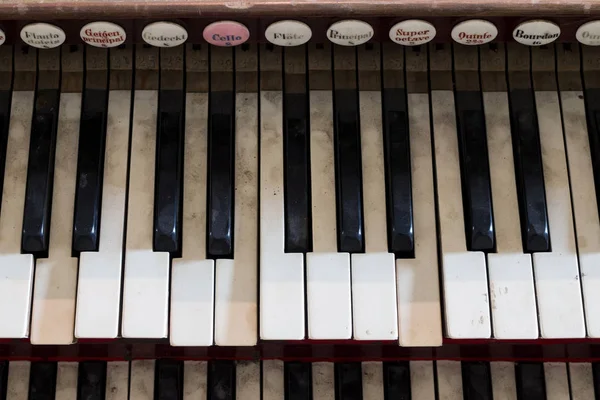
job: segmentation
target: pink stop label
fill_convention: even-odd
[[[246,26],[240,23],[232,21],[220,21],[212,23],[205,28],[203,32],[203,38],[210,44],[223,47],[236,46],[245,42],[249,39],[250,33]]]

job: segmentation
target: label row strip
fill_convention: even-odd
[[[265,31],[265,38],[272,44],[285,47],[302,45],[308,42],[312,36],[311,28],[305,23],[294,20],[282,20],[269,25]],[[512,32],[514,40],[524,45],[535,46],[547,45],[558,39],[561,33],[560,27],[553,22],[545,20],[529,20],[518,25]],[[374,28],[364,21],[354,19],[335,22],[327,30],[327,37],[332,43],[344,46],[356,46],[368,42],[374,35]],[[401,45],[410,46],[422,45],[432,40],[436,34],[435,26],[426,21],[417,19],[408,19],[395,24],[389,31],[389,36],[392,41]],[[119,46],[126,41],[126,32],[119,24],[103,21],[96,21],[85,25],[80,32],[82,41],[95,47],[108,48]],[[498,28],[492,23],[483,19],[472,19],[458,23],[451,31],[451,38],[458,43],[466,45],[481,45],[492,41],[498,36]],[[209,44],[226,47],[241,45],[250,38],[250,30],[244,25],[235,21],[217,21],[205,27],[203,37]],[[148,24],[143,30],[141,36],[147,44],[158,47],[173,47],[185,43],[188,38],[188,31],[182,26],[173,22],[160,21]],[[58,26],[41,22],[27,25],[20,31],[20,37],[24,43],[37,48],[48,49],[62,45],[66,39],[66,33]],[[577,30],[576,39],[584,45],[595,46],[600,45],[600,20],[583,23]],[[4,43],[6,36],[0,29],[0,45]]]

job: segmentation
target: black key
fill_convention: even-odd
[[[208,387],[208,400],[234,400],[236,391],[236,370],[234,361],[210,361],[208,365],[208,377],[207,381]]]
[[[159,360],[156,362],[155,375],[154,400],[183,400],[183,383],[184,365],[182,361],[168,360]]]
[[[209,106],[208,173],[208,196],[207,200],[208,214],[208,232],[207,236],[208,246],[207,254],[209,258],[233,258],[233,240],[234,190],[235,128],[235,95],[233,91],[218,91],[210,93]]]
[[[284,97],[284,172],[285,194],[285,252],[306,252],[311,251],[311,242],[312,232],[310,216],[310,183],[309,179],[310,173],[308,117],[307,93],[286,93]]]
[[[99,242],[100,220],[106,134],[106,127],[108,92],[106,89],[86,89],[83,94],[82,111],[80,125],[79,143],[77,167],[77,180],[74,209],[73,248],[74,253],[86,251],[98,251]]]
[[[595,361],[592,365],[593,384],[594,390],[594,399],[596,400],[600,400],[600,363],[596,362]]]
[[[515,367],[516,378],[517,396],[519,400],[546,400],[545,378],[544,373],[544,368],[542,363],[518,363]]]
[[[510,90],[510,115],[516,171],[516,179],[519,201],[520,216],[523,238],[523,245],[526,252],[546,252],[551,250],[542,160],[540,140],[534,94],[530,89]]]
[[[360,362],[354,362],[352,363],[336,363],[334,367],[335,375],[335,400],[362,400],[362,371]]]
[[[0,188],[3,188],[5,170],[7,146],[9,130],[12,94],[10,90],[0,90]],[[0,190],[0,205],[2,202],[2,190]]]
[[[184,122],[184,90],[160,90],[159,95],[159,102],[156,166],[155,198],[154,207],[154,251],[170,252],[177,257],[181,252],[182,208],[183,176]]]
[[[462,183],[463,199],[465,218],[465,228],[468,251],[493,251],[495,247],[495,237],[493,223],[492,198],[486,128],[481,93],[477,91],[456,91],[455,95],[457,119],[457,125]]]
[[[311,381],[312,377],[311,370],[312,372],[311,363],[295,362],[286,362],[284,365],[284,380],[285,400],[312,400],[312,386]]]
[[[334,140],[335,154],[336,188],[338,247],[339,252],[359,253],[364,252],[365,246],[364,241],[362,191],[362,173],[360,129],[358,98],[358,90],[346,89],[334,91],[334,128],[335,136]]]
[[[6,400],[7,396],[8,375],[9,369],[9,362],[7,361],[0,361],[0,400]]]
[[[493,400],[491,381],[490,366],[488,362],[462,362],[462,376],[464,400]]]
[[[106,375],[107,363],[103,361],[85,361],[78,364],[77,400],[105,400],[106,382]]]
[[[27,400],[54,400],[55,398],[57,374],[57,362],[32,362],[30,368],[29,395]]]
[[[597,203],[600,211],[600,88],[585,88],[585,102],[587,126],[589,140],[593,171]]]
[[[45,256],[48,252],[54,172],[54,163],[56,144],[60,92],[58,88],[54,89],[37,89],[35,96],[34,110],[31,130],[24,213],[22,235],[22,251],[40,257]]]
[[[409,362],[405,361],[403,362],[383,362],[384,399],[386,400],[411,400],[411,378]]]
[[[410,258],[414,256],[413,206],[412,199],[410,141],[407,102],[405,89],[383,89],[383,126],[386,174],[387,207],[388,223],[388,241],[390,250],[399,258]]]

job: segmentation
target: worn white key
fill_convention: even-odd
[[[169,263],[170,255],[166,252],[153,252],[152,244],[156,137],[156,131],[158,100],[158,91],[135,91],[132,130],[128,205],[135,205],[128,207],[124,281],[123,289],[122,336],[128,338],[163,338],[167,336],[168,326]]]
[[[412,93],[408,95],[411,162],[415,259],[396,259],[396,270],[399,344],[406,347],[425,346],[440,346],[442,342],[442,324],[439,283],[439,271],[438,267],[433,170],[429,116],[429,95]]]
[[[207,399],[207,362],[203,361],[184,361],[184,367],[183,400]]]
[[[214,306],[214,261],[206,259],[206,216],[207,138],[208,95],[204,93],[188,93],[186,99],[186,117],[184,171],[182,258],[173,259],[171,277],[170,320],[170,344],[174,346],[209,346],[213,344]]]
[[[30,361],[14,361],[9,363],[6,400],[27,400],[29,392],[30,365]]]
[[[236,363],[236,399],[241,400],[261,400],[261,385],[260,380],[261,376],[260,369],[260,362],[256,361],[241,361]]]
[[[107,362],[106,383],[106,400],[128,400],[129,382],[129,362],[120,361],[116,362]]]
[[[436,400],[435,391],[435,376],[432,361],[410,361],[411,385],[411,394],[412,400]]]
[[[215,344],[225,346],[251,346],[257,343],[258,330],[257,279],[258,270],[257,255],[258,185],[258,95],[254,93],[238,93],[236,99],[236,158],[235,171],[234,260],[219,259],[216,263],[215,312]]]
[[[81,107],[81,93],[63,93],[60,97],[60,108],[57,133],[52,204],[48,258],[37,260],[35,271],[30,339],[32,344],[71,344],[74,339],[74,331],[78,262],[77,258],[71,258],[72,250],[73,208],[75,192],[80,111]]]
[[[363,362],[361,366],[362,374],[362,393],[364,399],[375,400],[384,400],[384,394],[383,367],[381,362]]]
[[[354,338],[358,340],[393,340],[398,338],[395,259],[393,253],[388,253],[387,244],[387,234],[385,181],[381,105],[381,93],[374,91],[360,91],[361,144],[364,223],[365,254],[353,254],[351,258],[352,293],[352,306]]]
[[[541,336],[545,338],[582,338],[586,336],[581,292],[580,279],[572,211],[561,117],[557,92],[535,92],[543,163],[549,229],[552,248],[552,253],[534,253],[533,260],[539,319]]]
[[[77,400],[78,367],[78,362],[59,362],[57,366],[56,388],[55,391],[57,400]]]
[[[491,307],[494,337],[498,339],[534,339],[539,338],[532,261],[531,256],[523,252],[520,223],[520,218],[515,177],[513,152],[507,94],[502,92],[484,92],[483,95],[488,145],[493,202],[497,253],[488,253],[488,266]]]
[[[299,253],[284,253],[284,197],[283,162],[282,93],[273,91],[262,91],[260,95],[261,114],[260,155],[260,218],[260,335],[262,340],[299,340],[304,338],[305,313],[304,306],[304,276],[303,255]]]
[[[130,393],[129,398],[132,400],[153,400],[154,396],[155,360],[136,360],[131,362],[130,381],[129,389]]]
[[[433,126],[435,141],[435,154],[437,178],[437,187],[442,257],[442,278],[446,329],[448,337],[457,339],[466,338],[489,338],[491,334],[487,273],[484,252],[468,252],[466,246],[459,157],[453,92],[436,90],[431,92]]]
[[[437,377],[439,400],[459,400],[463,399],[462,380],[462,371],[460,362],[456,361],[437,361]]]
[[[335,400],[335,381],[334,364],[330,362],[317,362],[312,364],[312,392],[314,400]]]
[[[21,254],[21,238],[24,207],[28,157],[34,94],[29,92],[13,92],[11,110],[9,133],[7,144],[4,185],[2,189],[2,203],[0,211],[0,319],[2,323],[0,327],[0,338],[26,338],[29,334],[29,324],[31,313],[31,304],[33,284],[34,260],[32,254]]]
[[[490,365],[493,395],[494,399],[513,400],[517,400],[517,394],[515,376],[515,365],[511,362],[492,362]]]
[[[80,253],[75,330],[75,337],[80,338],[117,338],[120,314],[123,248],[128,153],[130,121],[131,93],[127,91],[110,91],[109,95],[102,200],[99,252],[84,252]]]
[[[278,360],[264,360],[262,367],[262,400],[284,400],[284,369],[283,362]]]
[[[313,252],[306,254],[306,282],[308,337],[312,339],[350,339],[352,335],[350,260],[349,253],[337,253],[336,225],[335,170],[333,140],[333,114],[332,95],[330,91],[310,91],[311,149],[311,174]]]
[[[562,112],[568,159],[573,208],[577,237],[577,242],[585,316],[588,337],[600,338],[600,272],[597,267],[600,262],[600,222],[598,211],[593,171],[586,120],[585,106],[582,91],[561,91]]]
[[[544,363],[544,370],[547,400],[562,400],[570,398],[569,391],[569,385],[567,371],[567,365],[564,363]]]
[[[580,400],[593,399],[595,395],[592,367],[591,363],[568,363],[570,395],[571,395],[570,400]]]

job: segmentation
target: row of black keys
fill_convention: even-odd
[[[183,400],[185,370],[183,361],[159,360],[155,363],[154,376],[154,390],[153,399],[158,400]],[[106,399],[107,363],[100,361],[80,362],[77,369],[78,377],[76,385],[77,400],[102,400]],[[236,400],[236,361],[209,361],[207,371],[207,398],[217,400]],[[493,396],[490,364],[486,362],[462,362],[462,390],[464,400],[492,400]],[[547,396],[543,363],[517,363],[515,367],[515,381],[518,400],[545,400]],[[284,364],[283,384],[285,400],[313,400],[312,379],[312,367],[311,363],[288,362]],[[411,400],[411,381],[410,362],[383,362],[383,391],[385,400]],[[363,400],[363,378],[360,362],[354,363],[335,363],[334,368],[334,387],[336,400]],[[30,368],[28,400],[56,400],[57,374],[57,362],[32,362]],[[10,364],[6,361],[0,363],[0,399],[6,400]],[[600,399],[600,365],[593,364],[593,385],[596,399]],[[129,381],[130,376],[124,376],[125,381]],[[121,372],[129,374],[126,369]],[[259,375],[256,380],[262,379]]]
[[[495,237],[485,120],[481,91],[457,91],[455,95],[464,205],[467,249],[475,251],[495,251]],[[184,90],[160,90],[158,110],[153,250],[168,252],[177,257],[181,252],[185,95]],[[235,123],[235,93],[231,91],[211,91],[208,124],[207,254],[209,258],[233,258],[233,242]],[[509,91],[511,119],[524,248],[526,252],[542,252],[551,250],[539,133],[534,93],[530,88]],[[56,89],[38,89],[36,93],[30,145],[21,251],[39,256],[48,255],[55,153],[60,91]],[[365,252],[364,231],[359,104],[358,89],[334,89],[334,131],[338,252]],[[400,257],[414,257],[410,147],[406,90],[387,88],[383,82],[383,119],[389,251]],[[107,112],[108,90],[85,88],[83,95],[74,210],[73,252],[98,251]],[[284,89],[285,247],[287,252],[307,252],[312,250],[311,203],[310,190],[309,91],[289,93]],[[600,109],[600,91],[586,90],[586,98],[594,171],[600,168],[600,125],[593,110]],[[3,176],[10,112],[10,91],[0,92],[0,180]],[[598,184],[600,174],[594,174]]]

